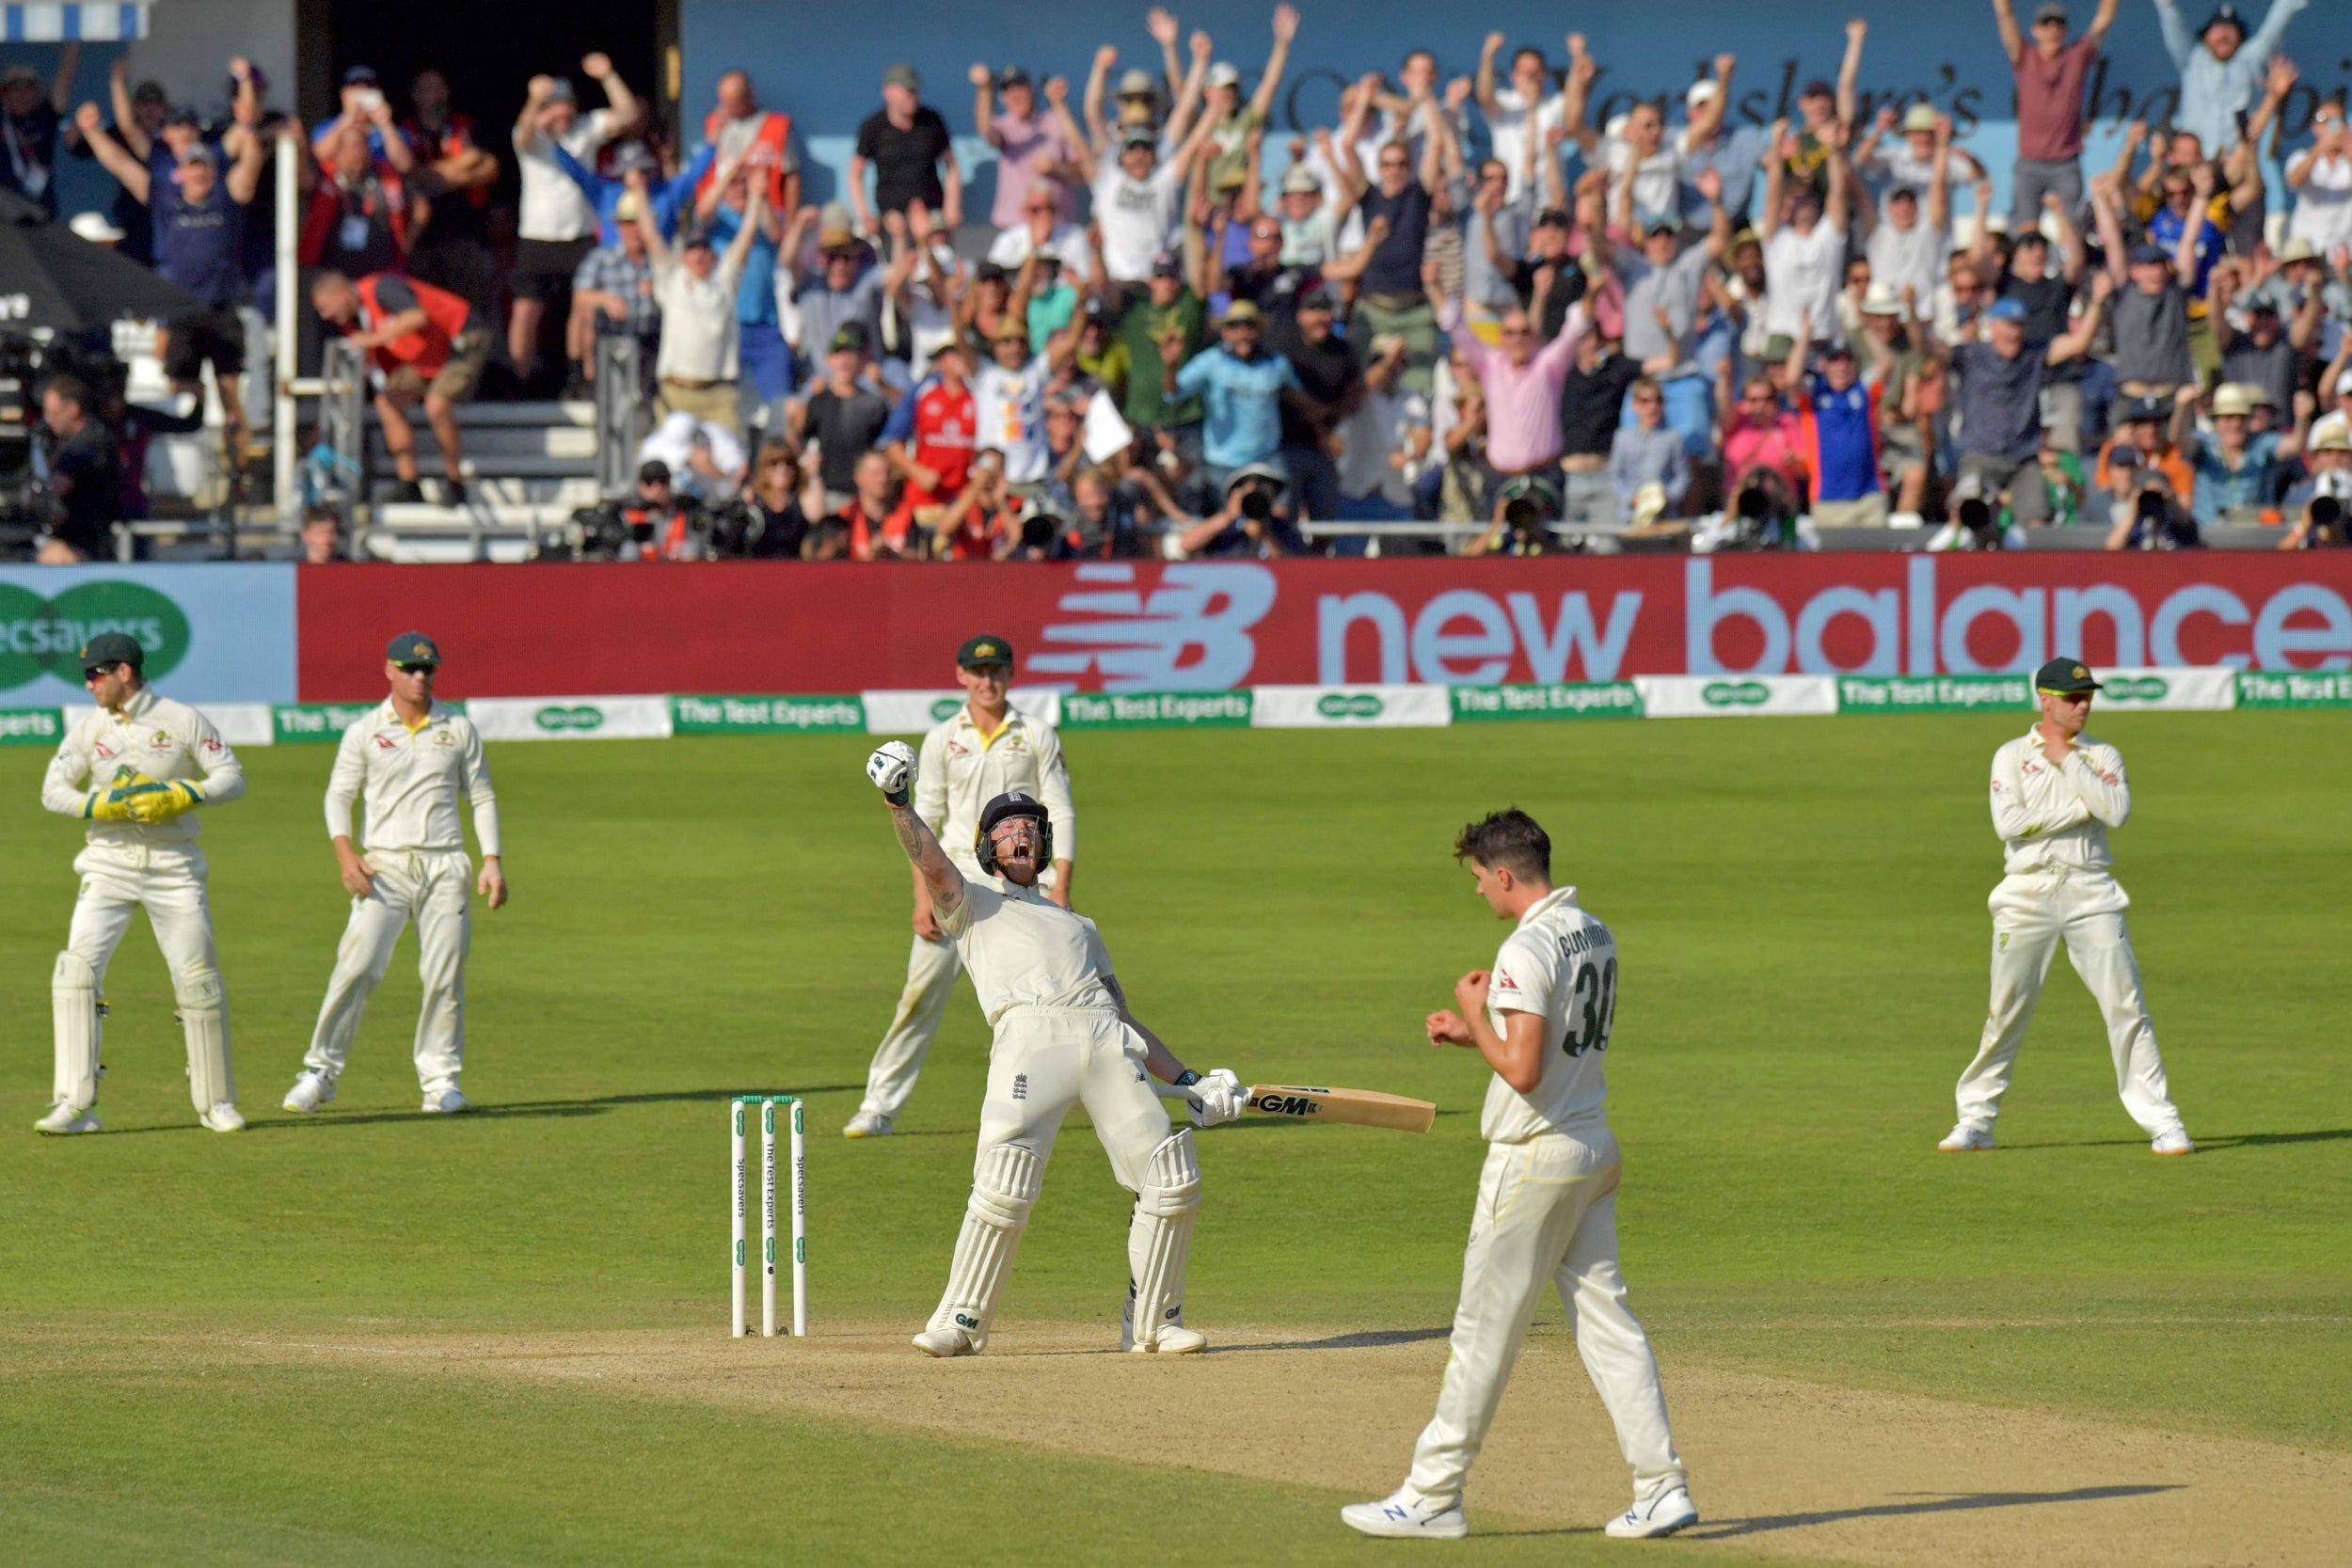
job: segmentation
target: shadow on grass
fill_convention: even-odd
[[[2293,1132],[2218,1135],[2197,1134],[2194,1139],[2199,1154],[2240,1148],[2352,1140],[2352,1128]],[[2020,1152],[2058,1149],[2145,1147],[2145,1138],[1998,1144],[1999,1149]]]
[[[464,1119],[491,1120],[596,1117],[615,1109],[637,1105],[730,1101],[738,1091],[729,1088],[594,1097],[580,1100],[480,1103],[462,1115]],[[312,1128],[352,1127],[425,1119],[425,1113],[411,1110],[379,1111],[344,1115],[329,1110],[309,1116],[288,1116],[252,1122],[246,1132],[259,1133]],[[191,1122],[119,1129],[116,1134],[204,1131]],[[816,1085],[797,1091],[804,1096],[863,1091],[864,1084],[842,1085]]]
[[[1314,1339],[1210,1347],[1209,1354],[1237,1354],[1249,1353],[1382,1348],[1444,1338],[1452,1333],[1450,1325],[1422,1328],[1354,1332]]]
[[[1863,1519],[2137,1497],[2184,1489],[2175,1483],[2084,1487],[2054,1492],[2010,1492],[1936,1494],[1921,1501],[1881,1504],[1850,1509],[1708,1522],[1692,1532],[1692,1539],[1719,1540],[1775,1530]]]

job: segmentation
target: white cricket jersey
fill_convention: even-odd
[[[83,711],[71,722],[44,777],[40,800],[49,812],[89,818],[94,792],[112,787],[118,776],[136,771],[156,782],[196,781],[208,804],[235,800],[246,791],[241,764],[209,721],[199,712],[141,687],[119,714],[100,707]],[[193,844],[199,832],[196,812],[186,812],[160,823],[90,821],[87,838],[92,846],[127,849]]]
[[[459,808],[461,800],[470,803],[482,853],[487,857],[501,854],[498,809],[479,735],[469,720],[437,705],[412,730],[389,699],[344,731],[326,794],[326,818],[330,836],[350,836],[370,850],[464,851]],[[355,832],[354,802],[364,795],[364,832]]]
[[[920,748],[914,806],[950,858],[969,879],[980,875],[974,854],[980,813],[990,800],[1016,788],[1044,804],[1053,833],[1053,859],[1074,861],[1075,821],[1068,774],[1057,731],[1050,725],[1009,708],[1005,723],[993,735],[983,734],[966,704],[927,734]]]
[[[2106,837],[2106,828],[2122,826],[2130,813],[2130,792],[2118,749],[2084,736],[2078,736],[2062,768],[2052,766],[2042,752],[2038,727],[1998,748],[1992,765],[1990,802],[1994,824],[2005,846],[2005,871],[2014,876],[2057,868],[2108,871],[2112,863]]]
[[[1613,939],[1604,925],[1579,906],[1573,887],[1557,890],[1526,911],[1497,955],[1488,990],[1487,1020],[1498,1035],[1507,1036],[1505,1012],[1526,1012],[1546,1018],[1542,1072],[1533,1092],[1522,1096],[1498,1075],[1490,1085],[1482,1116],[1481,1135],[1494,1142],[1518,1142],[1542,1134],[1588,1127],[1601,1118],[1605,1091],[1603,1065],[1616,998],[1617,958]]]
[[[1001,887],[967,879],[963,899],[937,915],[970,974],[985,1016],[993,1027],[1008,1010],[1021,1006],[1115,1009],[1119,1005],[1107,983],[1113,973],[1108,954],[1093,921],[1057,906],[1037,890],[1008,882]]]

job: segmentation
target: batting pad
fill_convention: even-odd
[[[95,1101],[101,1035],[97,976],[89,963],[72,952],[59,952],[53,972],[53,1010],[56,1042],[54,1097],[77,1110],[87,1109]]]
[[[1201,1183],[1190,1128],[1184,1128],[1157,1145],[1148,1158],[1130,1232],[1129,1250],[1135,1293],[1133,1350],[1142,1352],[1154,1348],[1159,1328],[1181,1322],[1183,1294]]]
[[[185,1033],[191,1099],[199,1114],[208,1112],[216,1104],[234,1101],[224,989],[218,972],[209,968],[192,968],[177,977],[175,989],[179,1016]]]
[[[935,1329],[957,1326],[970,1335],[977,1348],[984,1347],[988,1329],[1041,1184],[1042,1161],[1029,1148],[1008,1143],[984,1151],[977,1163],[974,1184],[953,1258],[947,1289],[928,1327]]]

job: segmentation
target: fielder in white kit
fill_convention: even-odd
[[[464,972],[470,938],[469,887],[496,910],[506,902],[497,803],[479,735],[469,720],[433,703],[440,656],[435,642],[419,633],[403,633],[388,648],[389,698],[344,732],[326,796],[326,824],[352,909],[303,1069],[282,1102],[286,1111],[308,1115],[331,1101],[372,992],[383,977],[405,923],[416,921],[423,997],[413,1050],[425,1114],[458,1114],[471,1107],[459,1086],[464,1047]],[[469,804],[483,861],[478,879],[464,848],[460,802]],[[364,796],[364,852],[355,847],[355,802]]]
[[[1615,944],[1607,927],[1578,905],[1575,889],[1550,886],[1550,840],[1530,816],[1512,808],[1464,828],[1454,847],[1496,917],[1517,921],[1491,970],[1469,973],[1454,987],[1460,1011],[1438,1011],[1424,1021],[1429,1042],[1475,1048],[1495,1071],[1481,1117],[1489,1143],[1465,1259],[1464,1279],[1436,1413],[1419,1438],[1407,1481],[1388,1498],[1342,1508],[1343,1521],[1367,1535],[1454,1540],[1469,1533],[1459,1501],[1547,1284],[1557,1287],[1585,1368],[1610,1415],[1635,1484],[1633,1505],[1605,1526],[1612,1538],[1667,1536],[1698,1521],[1670,1430],[1654,1353],[1626,1302],[1613,1210],[1621,1153],[1604,1117],[1603,1055],[1609,1044],[1619,969]]]
[[[2120,1098],[2158,1155],[2189,1155],[2195,1148],[2171,1101],[2122,911],[2130,901],[2113,878],[2106,832],[2127,821],[2132,800],[2120,752],[2083,734],[2098,683],[2077,660],[2058,657],[2044,664],[2035,676],[2042,719],[2026,734],[1995,751],[1989,790],[1994,825],[2004,845],[2006,876],[1987,900],[1994,924],[1990,1006],[1979,1051],[1957,1086],[1958,1124],[1937,1147],[1947,1153],[1991,1149],[2001,1097],[2051,963],[2061,942],[2106,1020]]]
[[[952,716],[928,732],[921,745],[914,807],[966,880],[985,879],[972,851],[979,812],[987,801],[1018,790],[1045,803],[1056,852],[1039,885],[1049,901],[1070,910],[1075,824],[1069,778],[1056,728],[1009,707],[1007,694],[1015,658],[1011,644],[1000,636],[981,635],[967,640],[957,652],[958,673],[968,699]],[[914,877],[914,932],[906,983],[894,1018],[872,1060],[865,1100],[843,1130],[848,1138],[886,1135],[912,1093],[961,969],[956,945],[942,929],[921,875]]]
[[[142,647],[129,635],[111,631],[94,636],[79,650],[86,684],[97,706],[71,723],[44,776],[41,798],[46,810],[89,821],[87,847],[72,863],[82,879],[68,939],[53,968],[54,1107],[34,1124],[42,1133],[87,1133],[101,1129],[94,1113],[103,1034],[103,974],[136,910],[144,908],[171,975],[178,1017],[184,1030],[192,1103],[201,1126],[218,1132],[246,1127],[235,1104],[226,1001],[209,914],[206,858],[198,847],[194,807],[236,800],[246,789],[241,765],[207,719],[183,705],[160,697],[144,682]]]
[[[913,1344],[936,1358],[981,1352],[1062,1120],[1073,1106],[1084,1104],[1120,1183],[1136,1196],[1128,1239],[1133,1310],[1128,1350],[1182,1355],[1204,1348],[1205,1337],[1181,1323],[1183,1295],[1201,1182],[1190,1127],[1174,1131],[1146,1074],[1191,1087],[1194,1122],[1204,1127],[1239,1117],[1245,1092],[1232,1072],[1192,1073],[1129,1009],[1094,923],[1059,907],[1036,890],[1041,871],[1053,851],[1048,808],[1025,793],[1009,792],[987,803],[975,829],[976,860],[988,879],[966,879],[908,799],[919,777],[914,752],[892,741],[871,754],[866,772],[889,803],[898,841],[926,886],[943,928],[954,941],[993,1031],[973,1184],[942,1302]]]

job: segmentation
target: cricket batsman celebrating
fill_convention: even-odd
[[[469,884],[495,911],[506,902],[497,804],[480,737],[468,719],[434,705],[434,689],[441,657],[432,640],[413,631],[392,639],[386,657],[389,695],[385,703],[344,731],[326,796],[326,825],[352,909],[303,1069],[282,1102],[286,1111],[308,1115],[331,1101],[372,992],[384,976],[399,936],[409,918],[417,923],[423,998],[413,1048],[425,1114],[453,1114],[471,1108],[459,1087],[464,1048],[464,968],[469,942]],[[478,879],[464,849],[460,801],[469,803],[483,861]],[[365,852],[354,847],[354,800],[365,795]]]
[[[1605,1526],[1612,1538],[1669,1536],[1699,1519],[1671,1434],[1655,1357],[1642,1327],[1627,1307],[1613,1212],[1621,1154],[1604,1117],[1603,1053],[1609,1045],[1619,965],[1612,933],[1577,903],[1575,888],[1552,888],[1549,835],[1526,814],[1511,808],[1464,828],[1454,847],[1496,917],[1517,922],[1490,971],[1469,973],[1454,986],[1459,1011],[1438,1011],[1424,1022],[1430,1043],[1475,1048],[1495,1072],[1482,1114],[1482,1133],[1491,1141],[1477,1196],[1447,1366],[1435,1415],[1421,1435],[1406,1482],[1388,1498],[1342,1508],[1343,1522],[1373,1536],[1454,1539],[1469,1533],[1459,1501],[1545,1287],[1556,1283],[1586,1370],[1610,1415],[1635,1481],[1633,1505]]]
[[[47,810],[88,821],[87,845],[73,863],[82,879],[66,948],[56,958],[52,976],[56,1053],[54,1107],[34,1125],[44,1133],[98,1132],[94,1106],[100,1065],[103,975],[136,908],[144,908],[172,977],[179,1019],[184,1028],[191,1098],[200,1125],[216,1132],[237,1132],[246,1125],[235,1105],[226,1000],[209,916],[206,858],[197,847],[196,807],[236,800],[246,789],[241,765],[208,720],[190,708],[157,695],[143,680],[143,648],[129,635],[111,631],[94,636],[79,650],[87,687],[98,705],[71,724],[44,777],[41,799]]]
[[[1990,1006],[1979,1051],[1956,1087],[1959,1122],[1938,1148],[1948,1152],[1992,1149],[1994,1124],[2014,1059],[2059,942],[2101,1008],[2107,1029],[2120,1097],[2159,1155],[2188,1155],[2195,1149],[2171,1101],[2123,915],[2130,901],[2113,878],[2106,832],[2127,821],[2132,802],[2120,751],[2083,734],[2098,683],[2078,660],[2061,657],[2042,665],[2035,677],[2041,718],[2027,735],[2001,745],[1993,761],[1989,800],[1995,831],[2004,842],[2006,875],[1988,899],[1994,928]]]
[[[1203,1349],[1205,1337],[1181,1323],[1184,1288],[1201,1182],[1190,1127],[1174,1131],[1145,1073],[1191,1088],[1200,1127],[1233,1119],[1243,1111],[1243,1088],[1232,1072],[1192,1073],[1129,1009],[1096,926],[1038,892],[1040,874],[1054,853],[1049,809],[1018,790],[997,796],[978,813],[973,853],[981,878],[966,878],[910,802],[919,778],[915,752],[902,742],[889,742],[870,755],[866,771],[888,803],[898,841],[924,884],[942,929],[953,940],[993,1032],[972,1189],[943,1300],[914,1345],[936,1358],[981,1352],[1061,1121],[1073,1105],[1084,1104],[1120,1183],[1136,1196],[1128,1245],[1134,1302],[1131,1351],[1182,1355]]]
[[[1000,636],[979,635],[965,641],[957,653],[958,674],[968,699],[954,714],[925,735],[914,809],[943,844],[961,875],[970,881],[985,877],[972,851],[981,807],[1004,792],[1018,791],[1044,802],[1055,850],[1052,864],[1038,882],[1046,899],[1069,911],[1075,836],[1074,808],[1058,736],[1052,726],[1009,708],[1007,694],[1015,658],[1011,644]],[[914,1085],[952,992],[961,965],[957,947],[943,930],[922,876],[914,877],[914,938],[905,985],[895,1016],[872,1060],[866,1099],[843,1130],[850,1138],[887,1135]]]

